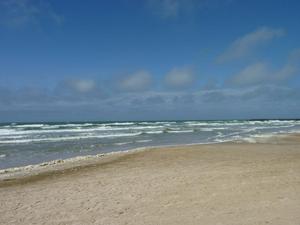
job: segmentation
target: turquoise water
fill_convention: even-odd
[[[140,147],[155,146],[174,145],[200,143],[216,143],[228,141],[255,141],[255,137],[287,132],[291,133],[300,131],[300,120],[232,120],[230,121],[166,121],[114,122],[94,122],[72,123],[41,123],[23,124],[19,123],[7,124],[0,124],[0,169],[34,164],[57,159],[63,159],[76,156],[103,153],[126,150]]]

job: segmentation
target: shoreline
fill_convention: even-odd
[[[30,180],[39,180],[40,178],[57,174],[63,174],[69,172],[76,171],[81,169],[90,167],[94,167],[100,164],[109,162],[122,157],[146,151],[161,150],[172,148],[172,149],[188,147],[194,147],[206,145],[220,145],[231,144],[236,145],[241,144],[245,145],[262,144],[273,144],[288,143],[283,141],[288,138],[288,142],[298,141],[298,137],[300,138],[300,132],[286,133],[265,135],[262,137],[256,137],[254,143],[251,137],[251,142],[246,138],[240,140],[209,143],[199,143],[170,145],[154,146],[140,147],[132,149],[121,151],[110,152],[106,153],[101,153],[94,155],[77,156],[65,159],[58,159],[30,165],[3,169],[0,170],[0,188],[3,186],[8,186],[12,185],[16,183],[26,183]]]

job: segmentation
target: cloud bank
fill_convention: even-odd
[[[50,90],[27,88],[11,91],[0,88],[0,114],[2,122],[6,121],[17,121],[19,117],[23,121],[56,120],[118,120],[187,119],[217,119],[260,118],[297,117],[300,107],[300,89],[276,85],[261,85],[257,86],[240,88],[224,88],[211,90],[189,91],[147,91],[142,94],[138,92],[117,93],[107,98],[97,97],[95,92],[94,94],[85,98],[78,96],[76,98],[70,99],[66,94],[55,93]]]

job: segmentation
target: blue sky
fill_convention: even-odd
[[[205,119],[300,118],[300,112],[300,2],[295,0],[262,0],[258,1],[230,0],[138,0],[91,1],[32,0],[0,0],[0,122],[17,121],[125,120]]]

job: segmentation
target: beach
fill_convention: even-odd
[[[114,1],[0,0],[0,216],[0,225],[300,225],[300,0],[252,1],[224,0],[168,0]]]
[[[300,224],[300,136],[295,134],[270,139],[256,143],[227,143],[155,148],[111,154],[71,163],[59,163],[23,173],[17,173],[9,172],[1,174],[0,187],[0,224],[101,224],[105,225],[122,224],[149,224],[164,225],[183,224],[187,225],[202,224],[206,225],[227,224],[234,225],[273,224],[280,225],[284,224],[295,225]]]

